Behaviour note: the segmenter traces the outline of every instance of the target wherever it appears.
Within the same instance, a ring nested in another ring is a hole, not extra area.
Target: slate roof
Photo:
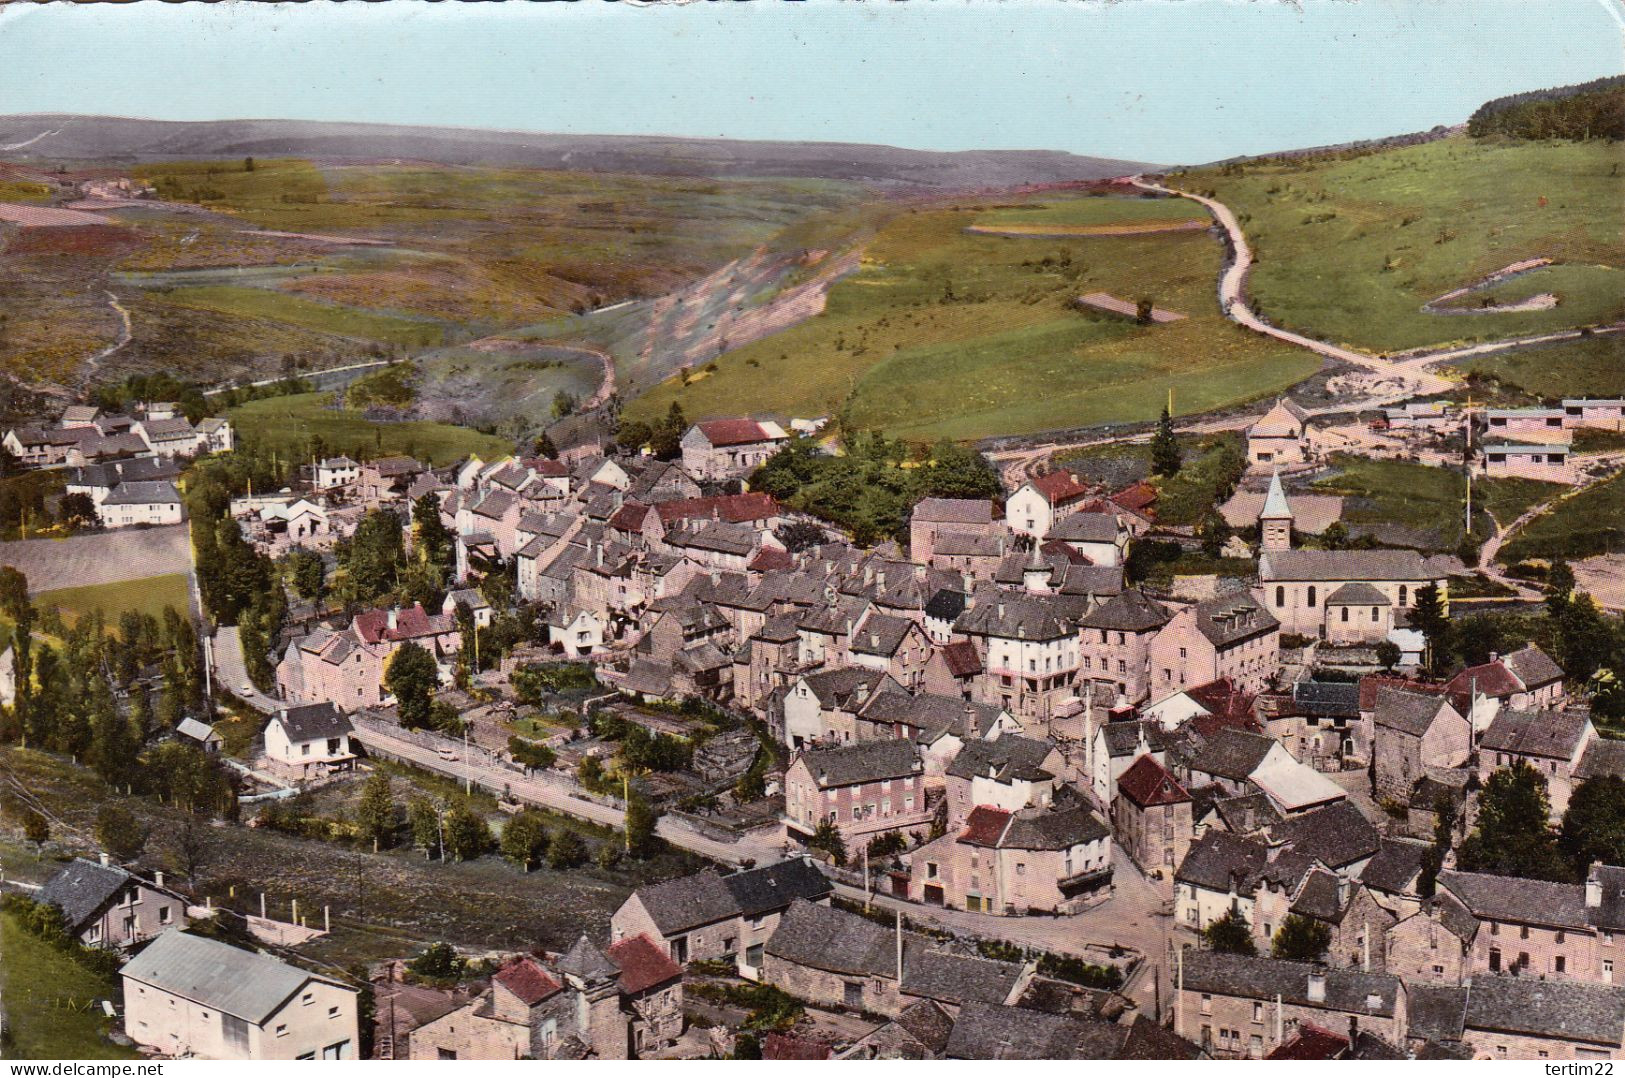
[[[1358,718],[1360,712],[1359,703],[1359,687],[1358,683],[1338,682],[1323,682],[1310,680],[1294,683],[1292,689],[1294,706],[1299,714],[1320,717]]]
[[[1605,775],[1625,778],[1625,741],[1603,738],[1598,738],[1589,745],[1575,772],[1575,779],[1582,781]]]
[[[1167,737],[1160,725],[1153,721],[1126,721],[1120,720],[1100,726],[1099,733],[1108,756],[1116,759],[1134,755],[1143,741],[1150,752],[1164,751],[1167,747]]]
[[[294,743],[338,736],[351,732],[352,728],[349,718],[332,703],[326,701],[282,709],[275,714],[274,719],[280,722],[289,740]]]
[[[925,999],[914,1003],[902,1010],[898,1017],[888,1024],[902,1031],[933,1056],[939,1055],[945,1050],[954,1026],[954,1018],[934,1000]]]
[[[1075,542],[1114,543],[1119,535],[1119,522],[1115,514],[1080,512],[1070,514],[1054,524],[1047,534],[1047,538]]]
[[[794,964],[836,973],[896,979],[895,937],[891,929],[845,911],[797,900],[790,905],[765,945],[766,954]],[[923,948],[927,943],[921,936],[905,933],[905,970],[909,948]]]
[[[954,1005],[976,1002],[1003,1004],[1020,981],[1024,970],[1021,964],[938,950],[919,950],[906,955],[901,990],[906,995],[931,999]]]
[[[1119,1054],[1128,1035],[1127,1027],[1110,1022],[1075,1018],[1015,1007],[970,1002],[961,1009],[943,1055],[951,1059],[995,1060],[1112,1059]]]
[[[556,967],[561,974],[588,982],[607,979],[619,979],[620,970],[584,933],[557,962]]]
[[[315,981],[345,987],[333,981],[269,957],[174,929],[162,933],[120,971],[125,980],[134,980],[258,1026],[308,982]]]
[[[66,922],[75,932],[79,931],[103,909],[126,885],[133,884],[154,887],[120,868],[76,858],[62,867],[34,896],[38,901],[58,906],[63,912]]]
[[[915,623],[904,618],[881,614],[871,614],[853,631],[849,647],[853,653],[882,657],[892,657],[903,645]]]
[[[1439,873],[1438,885],[1453,894],[1477,919],[1548,926],[1554,928],[1584,930],[1588,925],[1583,886],[1478,873],[1445,870]]]
[[[1527,688],[1536,688],[1563,679],[1565,674],[1561,667],[1537,645],[1530,643],[1524,647],[1505,656],[1502,661]]]
[[[887,740],[803,751],[798,758],[808,769],[820,790],[911,776],[921,773],[922,766],[915,743],[905,740]]]
[[[1229,727],[1218,730],[1207,743],[1199,749],[1189,762],[1189,770],[1212,775],[1233,781],[1243,781],[1256,770],[1268,754],[1278,743],[1271,737]]]
[[[669,936],[738,915],[738,902],[716,871],[707,869],[698,873],[638,888],[636,894],[641,904],[662,934]]]
[[[1369,550],[1300,550],[1268,551],[1259,556],[1259,575],[1263,581],[1373,581],[1426,582],[1433,579],[1425,560],[1417,551],[1405,549],[1373,549]]]
[[[1430,843],[1391,838],[1381,838],[1378,850],[1362,871],[1360,879],[1371,889],[1390,894],[1415,893],[1408,890],[1420,872],[1430,847]]]
[[[1117,1057],[1127,1060],[1195,1060],[1202,1056],[1201,1048],[1158,1023],[1147,1015],[1141,1013],[1135,1015],[1126,1040]]]
[[[1175,874],[1177,882],[1192,884],[1213,891],[1228,893],[1234,883],[1238,892],[1251,891],[1260,872],[1268,861],[1268,849],[1263,843],[1227,832],[1210,829],[1191,845]]]
[[[1000,848],[1057,851],[1100,840],[1111,834],[1110,830],[1085,804],[1077,803],[1066,807],[1028,808],[1013,814],[1008,826],[996,845]]]
[[[1213,808],[1228,829],[1237,835],[1246,835],[1272,827],[1285,818],[1274,806],[1266,794],[1260,792],[1241,796],[1220,799],[1213,801]]]
[[[124,481],[113,489],[102,502],[102,506],[113,505],[123,505],[180,504],[181,498],[173,483],[166,481]]]
[[[957,632],[969,635],[985,635],[1012,639],[1045,640],[1057,639],[1072,634],[1058,615],[1056,605],[1033,596],[985,590],[976,597],[976,603],[959,616],[954,627]]]
[[[1374,721],[1376,726],[1395,730],[1416,737],[1424,735],[1447,703],[1441,696],[1384,686],[1377,690],[1374,707]]]
[[[1178,803],[1191,800],[1190,795],[1171,773],[1149,753],[1138,758],[1120,778],[1117,792],[1141,808]]]
[[[984,499],[960,499],[927,497],[915,504],[911,514],[912,520],[945,523],[984,524],[992,522],[992,503]]]
[[[1326,597],[1325,606],[1392,606],[1392,601],[1384,593],[1370,584],[1362,582],[1350,582],[1339,587]]]
[[[1571,760],[1591,730],[1589,714],[1569,711],[1526,712],[1502,709],[1481,736],[1479,746],[1481,752],[1498,752],[1560,760]]]
[[[1400,982],[1398,977],[1346,969],[1332,969],[1312,964],[1191,949],[1184,952],[1184,978],[1185,990],[1272,1002],[1278,994],[1285,1004],[1362,1015],[1393,1016]],[[1312,1001],[1309,997],[1309,977],[1318,974],[1324,978],[1324,1000]]]
[[[1223,648],[1279,628],[1280,622],[1254,599],[1250,593],[1241,591],[1196,603],[1193,608],[1196,626],[1206,639],[1217,648]]]
[[[1450,1042],[1459,1041],[1462,1035],[1467,1003],[1468,986],[1462,985],[1439,985],[1416,983],[1407,986],[1407,1037],[1421,1040]]]
[[[1330,868],[1337,869],[1375,856],[1381,845],[1381,833],[1361,813],[1353,803],[1345,800],[1298,816],[1290,817],[1270,827],[1270,835],[1274,840],[1288,842],[1299,852],[1315,857]]]
[[[1050,743],[1007,733],[994,740],[981,739],[967,740],[946,771],[949,776],[966,779],[977,777],[990,778],[1003,783],[1018,781],[1041,781],[1055,778],[1053,774],[1041,766],[1053,750]]]
[[[1548,981],[1529,977],[1477,976],[1468,983],[1464,1025],[1469,1029],[1505,1032],[1607,1045],[1617,1049],[1625,1035],[1625,987],[1568,981]]]
[[[843,667],[835,669],[819,671],[808,675],[803,679],[815,696],[824,706],[845,709],[856,699],[864,700],[888,687],[897,685],[885,672],[858,667]]]
[[[1079,624],[1085,628],[1139,633],[1159,629],[1173,617],[1172,612],[1160,603],[1147,596],[1138,588],[1125,590],[1097,604],[1079,619]]]
[[[1338,877],[1332,873],[1316,868],[1308,872],[1303,879],[1291,906],[1291,912],[1333,924],[1342,919],[1343,902]]]
[[[784,908],[794,900],[819,901],[832,893],[833,885],[813,863],[804,858],[792,858],[787,860],[734,873],[721,878],[740,914],[749,917]]]

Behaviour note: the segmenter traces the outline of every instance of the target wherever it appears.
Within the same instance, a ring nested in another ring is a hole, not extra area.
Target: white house
[[[595,612],[566,606],[558,608],[549,618],[549,642],[560,646],[568,657],[574,659],[593,654],[602,649],[606,627],[603,619]]]
[[[1064,471],[1053,471],[1025,483],[1006,501],[1005,520],[1013,532],[1038,538],[1046,538],[1057,521],[1077,511],[1091,495],[1091,489],[1077,475]]]
[[[157,526],[182,523],[183,509],[180,495],[173,483],[168,481],[128,481],[118,484],[95,508],[104,527],[115,528],[142,525]]]
[[[273,763],[300,771],[303,777],[351,767],[355,759],[350,742],[352,727],[348,717],[332,702],[320,702],[285,708],[276,712],[267,723],[264,733],[265,754]]]
[[[700,422],[691,427],[681,438],[683,469],[692,477],[698,479],[726,479],[743,477],[759,467],[788,442],[789,436],[777,423],[744,418],[733,418]]]
[[[1563,483],[1573,483],[1575,473],[1570,447],[1566,444],[1521,444],[1491,443],[1483,447],[1483,475],[1492,478],[1521,478]]]
[[[357,989],[264,955],[173,929],[161,935],[123,968],[124,1030],[133,1041],[169,1057],[231,1060],[358,1059]]]
[[[323,459],[315,467],[315,485],[317,489],[324,490],[355,484],[360,479],[360,464],[346,456]]]

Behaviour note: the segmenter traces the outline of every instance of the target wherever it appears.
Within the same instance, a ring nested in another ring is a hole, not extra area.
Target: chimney
[[[1002,602],[997,605],[996,611],[998,618],[1003,619],[1005,615],[1005,607]]]
[[[1326,982],[1324,973],[1318,971],[1309,974],[1307,980],[1307,1000],[1313,1003],[1324,1003],[1326,996]]]
[[[1493,664],[1499,661],[1500,657],[1498,652],[1492,651],[1489,655],[1488,663]]]
[[[110,867],[110,860],[109,856],[106,852],[102,852],[99,856],[100,864],[104,867]]]
[[[398,625],[398,607],[392,606],[388,609],[387,618],[387,626],[389,630],[393,631],[397,629]]]
[[[883,569],[875,574],[875,580],[877,588],[883,591],[886,585],[886,575]]]
[[[156,887],[162,889],[164,886],[164,874],[161,870],[154,873],[154,883]]]
[[[899,986],[903,979],[904,953],[904,940],[902,926],[902,913],[900,908],[895,911],[895,921],[896,975]]]
[[[1600,876],[1601,863],[1594,863],[1591,867],[1585,883],[1585,904],[1588,909],[1595,909],[1600,908],[1602,900],[1602,882]]]

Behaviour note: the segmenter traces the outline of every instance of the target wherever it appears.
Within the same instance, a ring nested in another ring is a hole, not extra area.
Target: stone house
[[[972,693],[977,701],[1001,706],[1025,725],[1049,723],[1073,694],[1079,668],[1078,632],[1065,617],[1060,605],[1043,596],[982,592],[955,622],[954,632],[968,639],[975,647],[983,672]]]
[[[847,644],[847,660],[853,665],[883,672],[910,692],[917,692],[923,689],[927,664],[933,650],[929,638],[918,623],[900,617],[870,612],[854,629]]]
[[[1422,903],[1416,911],[1398,920],[1388,928],[1384,945],[1386,971],[1410,981],[1459,984],[1472,975],[1472,953],[1475,937],[1480,928],[1478,921],[1447,890]]]
[[[1140,704],[1150,696],[1152,689],[1150,650],[1157,633],[1174,617],[1173,612],[1138,589],[1127,589],[1092,606],[1078,620],[1082,678],[1112,684],[1131,703]]]
[[[1471,724],[1445,696],[1383,686],[1377,690],[1373,714],[1374,791],[1378,798],[1407,804],[1414,784],[1432,768],[1455,768],[1466,761],[1471,751]]]
[[[974,697],[976,680],[982,672],[980,658],[973,644],[966,640],[939,641],[927,663],[924,684],[927,692],[944,697],[955,697],[970,701]]]
[[[1586,752],[1598,736],[1588,712],[1501,710],[1477,741],[1478,776],[1481,782],[1487,781],[1493,771],[1524,761],[1540,774],[1546,782],[1552,822],[1560,824],[1574,788],[1579,784],[1576,776]]]
[[[401,500],[414,480],[427,470],[425,466],[412,458],[401,456],[388,456],[367,462],[361,466],[356,491],[360,501],[370,507]]]
[[[176,930],[165,931],[122,968],[124,1032],[131,1040],[166,1057],[229,1060],[357,1059],[358,1055],[357,989],[264,955]]]
[[[1364,642],[1380,640],[1401,620],[1401,612],[1414,608],[1418,589],[1430,583],[1438,587],[1442,601],[1447,599],[1447,576],[1415,550],[1265,550],[1259,557],[1259,580],[1265,603],[1285,633],[1316,638]]]
[[[1614,972],[1602,964],[1615,945],[1602,943],[1603,930],[1593,923],[1600,906],[1600,875],[1598,879],[1598,907],[1587,906],[1588,886],[1447,870],[1439,872],[1439,892],[1449,894],[1481,925],[1472,942],[1470,960],[1473,973],[1511,973],[1554,980],[1577,980],[1604,983]]]
[[[1462,1001],[1459,1039],[1478,1059],[1517,1060],[1604,1060],[1625,1058],[1625,987],[1544,981],[1531,978],[1478,976],[1456,991]]]
[[[1258,471],[1267,471],[1300,463],[1306,459],[1306,436],[1307,413],[1290,398],[1281,398],[1267,413],[1246,430],[1248,467]]]
[[[961,827],[976,807],[991,807],[1013,812],[1024,808],[1046,806],[1055,799],[1057,787],[1057,775],[1065,765],[1055,747],[1048,742],[1013,734],[997,734],[993,738],[968,738],[945,770],[948,828]]]
[[[939,541],[948,536],[983,538],[992,537],[1001,529],[993,517],[993,502],[983,499],[932,498],[923,499],[914,505],[910,515],[909,560],[917,564],[936,564],[933,560]]]
[[[777,423],[743,418],[704,421],[691,426],[681,439],[682,466],[685,473],[697,480],[720,480],[742,478],[757,469],[789,441],[789,436]]]
[[[1516,651],[1504,655],[1492,654],[1489,662],[1463,669],[1446,682],[1446,690],[1456,696],[1473,699],[1473,722],[1476,731],[1484,731],[1498,709],[1508,708],[1520,711],[1538,711],[1554,707],[1564,699],[1564,670],[1536,644],[1531,642]]]
[[[1088,564],[1099,566],[1120,566],[1126,561],[1130,532],[1117,513],[1080,511],[1064,516],[1052,526],[1046,537],[1050,541],[1060,542],[1086,559]]]
[[[150,882],[109,864],[104,854],[101,863],[76,858],[62,867],[33,895],[38,901],[59,907],[69,933],[87,946],[123,949],[143,943],[172,928],[187,926],[187,899],[164,886],[163,872],[156,873]]]
[[[1192,797],[1170,772],[1150,754],[1139,756],[1117,781],[1117,796],[1111,803],[1114,840],[1145,874],[1161,880],[1160,891],[1172,895],[1174,869],[1183,861],[1192,839]]]
[[[872,697],[886,691],[903,691],[884,671],[854,666],[820,670],[796,678],[785,695],[782,706],[783,722],[780,738],[793,750],[820,742],[832,744],[853,742],[857,738],[855,716]]]
[[[149,417],[136,422],[131,428],[131,432],[141,438],[150,452],[158,456],[169,458],[194,456],[200,449],[200,440],[197,430],[183,417],[158,419]]]
[[[1091,489],[1075,474],[1064,471],[1054,471],[1024,483],[1005,503],[1005,521],[1014,533],[1040,539],[1046,538],[1055,523],[1077,511],[1091,498]]]
[[[1186,949],[1176,966],[1175,1032],[1198,1043],[1215,1058],[1263,1058],[1305,1025],[1337,1032],[1373,1034],[1392,1044],[1404,1044],[1406,1024],[1406,987],[1396,976],[1327,968],[1310,964]]]
[[[1177,612],[1152,640],[1149,651],[1151,698],[1155,700],[1191,687],[1226,678],[1249,693],[1263,690],[1278,671],[1281,623],[1247,592],[1237,592],[1187,606]]]
[[[602,651],[606,637],[607,626],[604,619],[593,611],[567,605],[553,608],[547,617],[548,633],[548,642],[562,650],[565,656],[571,659],[578,659],[597,654]]]
[[[861,743],[823,749],[801,749],[785,772],[785,821],[792,835],[811,836],[822,821],[832,821],[848,843],[864,841],[885,832],[928,828],[932,817],[924,785],[924,767],[916,745],[906,740]]]
[[[1131,719],[1105,722],[1099,725],[1088,745],[1088,782],[1097,802],[1109,806],[1112,802],[1121,778],[1141,756],[1149,755],[1159,763],[1165,763],[1168,738],[1165,732],[1156,722],[1138,721]]]
[[[611,917],[612,946],[632,937],[645,936],[657,942],[679,965],[694,961],[733,960],[743,975],[754,979],[760,975],[763,947],[792,901],[828,904],[834,886],[810,860],[795,858],[723,876],[709,869],[693,875],[638,888]]]
[[[1069,914],[1110,896],[1112,872],[1111,831],[1084,803],[1074,803],[1012,810],[978,805],[964,821],[962,831],[950,823],[950,832],[920,847],[910,855],[909,897],[927,904],[1016,917],[1038,911]]]
[[[271,716],[264,729],[265,756],[278,770],[306,779],[353,767],[356,756],[350,743],[352,727],[347,715],[330,701],[282,708]]]

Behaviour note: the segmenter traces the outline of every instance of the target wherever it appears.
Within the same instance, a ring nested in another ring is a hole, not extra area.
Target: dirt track
[[[32,593],[70,587],[110,583],[190,571],[186,525],[146,529],[129,529],[76,536],[64,539],[35,539],[0,543],[0,563],[18,568],[26,574]]]

